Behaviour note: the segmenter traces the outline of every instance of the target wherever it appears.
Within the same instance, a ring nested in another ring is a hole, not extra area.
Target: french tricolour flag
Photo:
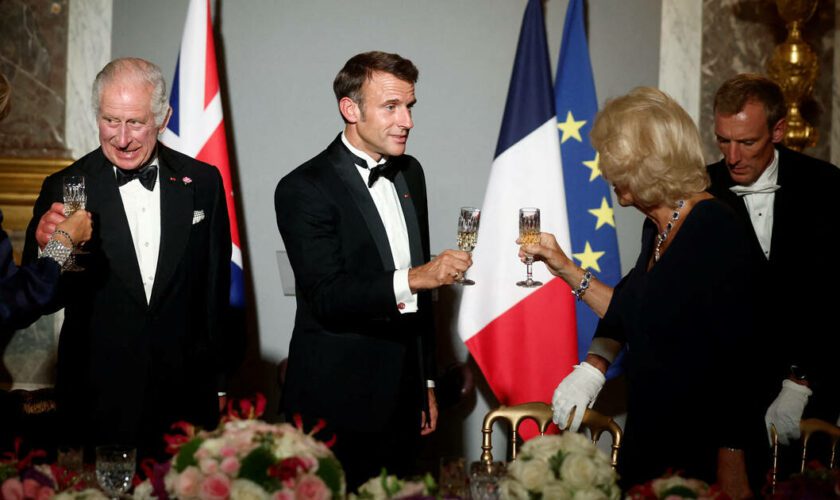
[[[229,217],[232,243],[230,303],[235,307],[244,307],[243,267],[238,226],[234,202],[231,174],[222,108],[215,49],[211,20],[209,0],[190,0],[178,61],[173,79],[170,100],[173,113],[161,140],[164,144],[187,155],[217,167],[223,179]]]
[[[523,21],[500,134],[482,209],[482,221],[469,275],[477,284],[464,289],[459,312],[458,331],[501,404],[508,405],[532,401],[550,401],[554,388],[578,361],[575,310],[569,287],[561,280],[550,275],[541,262],[534,265],[534,276],[545,284],[541,287],[528,289],[517,287],[515,283],[525,278],[525,266],[517,258],[518,210],[523,207],[541,208],[542,231],[554,233],[563,249],[571,248],[557,123],[543,13],[540,0],[529,0]]]

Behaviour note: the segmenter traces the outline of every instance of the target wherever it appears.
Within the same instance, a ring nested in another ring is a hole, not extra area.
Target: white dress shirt
[[[780,188],[777,184],[778,174],[778,151],[774,150],[774,158],[759,178],[751,186],[734,186],[729,189],[744,198],[745,205],[750,216],[751,222],[765,257],[769,260],[773,228],[775,191]]]
[[[157,171],[157,178],[152,191],[147,190],[138,179],[134,179],[119,188],[126,216],[128,222],[148,304],[151,297],[158,262],[161,233],[160,184],[160,167]],[[156,157],[151,164],[159,165]]]
[[[406,223],[397,192],[393,182],[382,176],[373,186],[368,188],[381,219],[385,228],[394,262],[395,270],[393,277],[393,288],[399,311],[403,314],[416,312],[418,308],[416,294],[412,294],[408,282],[408,271],[411,266],[411,260],[409,240]],[[363,181],[367,186],[371,168],[386,161],[385,156],[378,162],[374,161],[369,155],[350,144],[343,131],[341,137],[343,143],[354,154],[367,162],[367,166],[355,165]]]

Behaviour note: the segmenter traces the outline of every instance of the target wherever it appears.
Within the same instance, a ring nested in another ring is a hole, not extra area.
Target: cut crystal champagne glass
[[[480,210],[473,207],[461,207],[458,222],[458,236],[457,241],[459,249],[466,252],[472,252],[477,242],[477,236],[480,219]],[[464,272],[454,283],[467,286],[476,284],[473,280],[467,279]]]
[[[522,245],[529,245],[538,244],[540,240],[540,208],[521,208],[519,211],[519,238]],[[532,272],[533,256],[526,254],[525,262],[527,275],[525,280],[517,282],[517,286],[528,288],[541,286],[543,283],[533,279]]]
[[[96,447],[96,461],[95,466],[97,482],[106,494],[113,498],[118,498],[127,493],[131,486],[136,466],[136,449],[126,446],[109,445]]]
[[[69,217],[78,210],[84,210],[86,207],[86,199],[85,180],[84,176],[65,176],[63,179],[63,193],[64,215]],[[76,263],[74,255],[82,253],[77,250],[75,246],[64,268],[65,271],[77,272],[85,270]]]

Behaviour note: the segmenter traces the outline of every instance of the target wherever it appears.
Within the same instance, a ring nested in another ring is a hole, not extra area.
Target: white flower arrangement
[[[558,435],[540,436],[530,440],[523,445],[515,461],[509,465],[507,477],[501,482],[500,492],[503,499],[515,499],[528,500],[532,498],[590,500],[617,500],[620,496],[620,491],[616,483],[617,475],[611,466],[608,457],[595,446],[591,441],[581,434],[568,432]]]

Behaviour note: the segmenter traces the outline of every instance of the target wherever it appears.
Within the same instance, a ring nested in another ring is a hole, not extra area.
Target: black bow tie
[[[393,182],[398,170],[390,158],[385,162],[370,168],[370,172],[368,182],[368,188],[372,187],[377,180],[383,177]]]
[[[152,191],[154,188],[157,176],[157,165],[150,164],[140,168],[131,170],[127,170],[116,168],[117,181],[119,186],[123,186],[134,179],[138,179],[140,182],[147,190]]]

